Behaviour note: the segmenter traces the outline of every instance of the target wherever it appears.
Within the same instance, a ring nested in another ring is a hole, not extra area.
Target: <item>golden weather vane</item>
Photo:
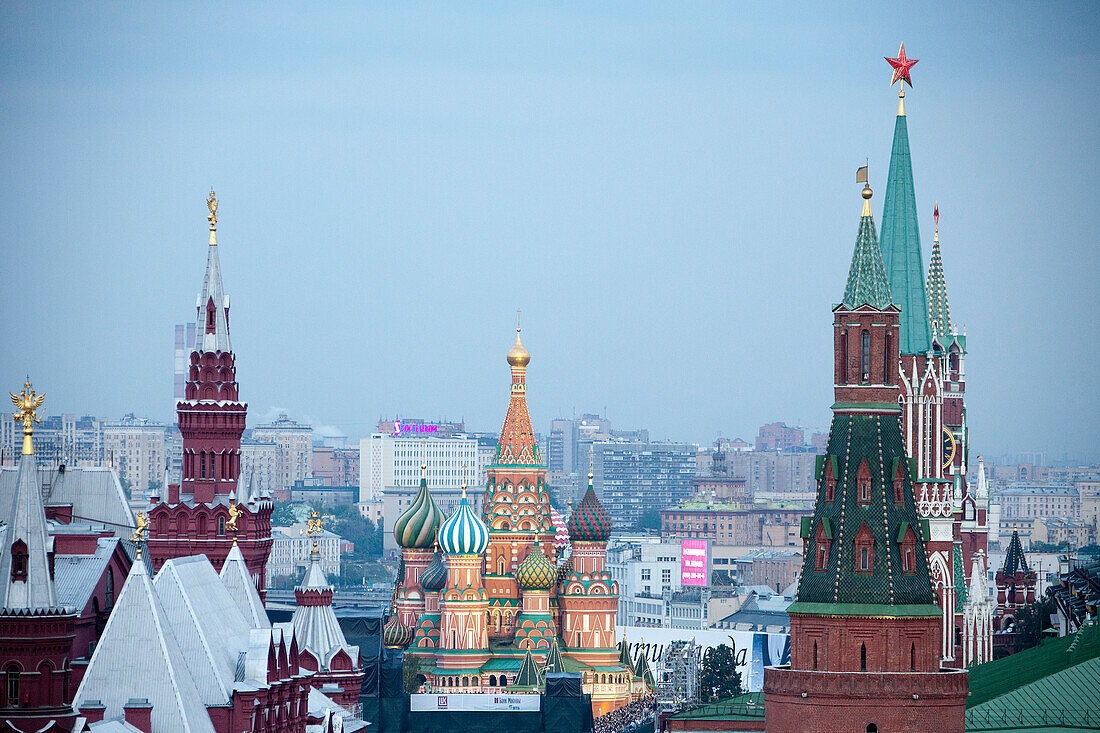
[[[44,400],[44,394],[40,395],[36,394],[28,377],[20,394],[9,393],[13,403],[17,410],[13,415],[14,422],[22,422],[24,437],[22,452],[25,455],[33,455],[32,437],[34,424],[41,423],[37,413]]]
[[[139,513],[136,518],[137,525],[129,541],[137,543],[137,558],[140,559],[142,555],[142,545],[145,541],[148,530],[149,521],[146,513]]]
[[[237,521],[242,512],[237,505],[236,501],[233,501],[228,507],[228,512],[230,517],[225,526],[227,530],[233,531],[234,535],[233,544],[237,545],[237,538],[238,526]]]
[[[312,552],[319,552],[319,547],[317,537],[323,530],[323,519],[317,511],[311,511],[310,516],[307,521],[307,535],[313,538],[312,548]]]
[[[207,201],[209,211],[208,220],[209,221],[211,230],[216,229],[217,223],[217,213],[218,203],[215,196],[215,192],[211,188]]]

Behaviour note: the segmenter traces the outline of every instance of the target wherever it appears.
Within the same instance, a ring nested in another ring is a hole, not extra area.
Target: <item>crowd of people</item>
[[[594,733],[618,733],[631,730],[644,723],[651,722],[655,715],[656,708],[654,695],[648,695],[638,700],[594,719]]]

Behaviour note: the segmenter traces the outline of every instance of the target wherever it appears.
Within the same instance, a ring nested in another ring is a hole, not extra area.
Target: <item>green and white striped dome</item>
[[[393,533],[397,544],[403,548],[427,549],[431,547],[443,518],[443,514],[428,490],[426,480],[422,478],[419,490],[409,508],[395,522]]]
[[[453,514],[445,521],[439,531],[439,544],[444,554],[457,554],[476,555],[483,554],[489,544],[489,530],[483,521],[473,513],[469,505],[464,489],[460,504]]]

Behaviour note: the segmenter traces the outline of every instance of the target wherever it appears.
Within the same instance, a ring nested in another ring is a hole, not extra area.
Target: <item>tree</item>
[[[1049,591],[1045,596],[1030,604],[1023,606],[1016,615],[1014,628],[1015,634],[1014,642],[1016,652],[1039,645],[1043,637],[1043,632],[1050,624],[1050,617],[1055,611],[1055,603]]]
[[[653,508],[644,510],[640,515],[636,525],[640,529],[647,529],[660,530],[661,526],[661,522],[660,513],[658,509]]]
[[[703,658],[698,680],[701,701],[706,702],[729,698],[741,694],[741,677],[736,668],[736,661],[734,650],[728,645],[722,644],[717,647],[707,650]]]
[[[159,495],[160,491],[163,489],[163,485],[162,481],[154,479],[150,479],[147,486],[150,496]]]
[[[299,520],[295,509],[296,505],[289,502],[276,502],[271,517],[271,522],[272,526],[286,527],[294,524]]]

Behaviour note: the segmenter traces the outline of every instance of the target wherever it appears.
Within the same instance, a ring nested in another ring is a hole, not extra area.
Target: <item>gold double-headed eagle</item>
[[[44,400],[44,394],[40,395],[36,394],[29,379],[25,383],[20,394],[9,393],[13,403],[17,410],[13,416],[14,421],[23,423],[24,438],[22,451],[24,455],[33,455],[33,445],[32,438],[34,425],[40,423],[37,413]]]

